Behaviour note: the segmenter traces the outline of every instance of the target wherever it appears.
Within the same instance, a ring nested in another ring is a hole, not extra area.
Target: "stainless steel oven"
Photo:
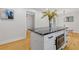
[[[64,35],[65,34],[60,34],[62,35],[57,36],[55,42],[56,46],[56,50],[57,50],[61,47],[62,47],[65,42]]]

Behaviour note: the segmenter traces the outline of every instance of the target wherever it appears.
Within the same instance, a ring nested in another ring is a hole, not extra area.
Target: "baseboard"
[[[68,33],[79,34],[79,32],[70,32]]]
[[[7,44],[13,42],[20,40],[26,39],[23,37],[19,37],[21,38],[12,39],[8,41],[0,42],[0,45]],[[7,39],[6,38],[6,40],[7,40]]]
[[[79,32],[74,31],[72,31],[70,32],[68,33],[79,33]]]

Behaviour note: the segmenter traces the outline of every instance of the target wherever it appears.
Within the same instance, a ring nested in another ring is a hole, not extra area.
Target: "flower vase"
[[[53,22],[49,21],[49,31],[52,31],[52,23]]]
[[[53,19],[53,28],[56,28],[56,21],[57,20]]]

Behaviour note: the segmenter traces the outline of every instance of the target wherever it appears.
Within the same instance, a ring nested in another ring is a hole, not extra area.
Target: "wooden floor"
[[[68,43],[66,47],[65,46],[65,50],[79,50],[79,33],[69,33],[68,36]]]
[[[9,43],[8,44],[0,45],[0,50],[25,50],[26,48],[26,40],[22,39],[24,40],[21,40]]]
[[[30,33],[28,32],[26,33],[27,35],[26,39],[21,40],[9,43],[8,44],[0,45],[0,50],[30,50],[31,49],[30,46]],[[65,46],[65,50],[79,50],[79,34],[75,33],[69,33],[68,36],[68,43],[66,47]]]

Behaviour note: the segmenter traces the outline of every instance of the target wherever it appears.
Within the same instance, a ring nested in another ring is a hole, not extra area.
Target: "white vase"
[[[57,20],[53,19],[53,25],[52,23],[54,29],[55,27],[56,29],[56,21]]]
[[[56,28],[56,21],[57,20],[53,19],[53,23],[52,25],[52,20],[49,21],[49,31],[51,31]]]
[[[52,23],[50,19],[49,24],[49,31],[53,30],[52,29]]]

